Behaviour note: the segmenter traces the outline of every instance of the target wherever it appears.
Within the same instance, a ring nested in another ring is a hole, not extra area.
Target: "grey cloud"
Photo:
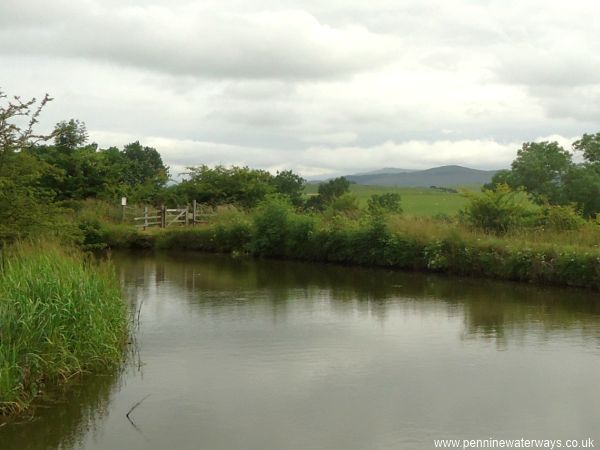
[[[80,6],[62,17],[63,9],[57,6],[49,11],[49,19],[33,30],[28,26],[38,19],[29,17],[36,11],[28,0],[18,6],[3,7],[5,15],[14,19],[12,28],[3,27],[0,31],[0,51],[7,53],[29,53],[103,60],[177,75],[222,78],[318,79],[344,76],[384,64],[397,49],[396,42],[360,27],[335,28],[322,23],[309,13],[300,10],[250,13],[230,13],[189,5],[171,9],[161,6],[102,9],[100,3],[88,2],[88,10]]]
[[[364,0],[246,0],[21,0],[0,2],[0,83],[10,94],[39,95],[48,90],[56,99],[42,118],[50,123],[74,116],[85,121],[101,146],[140,140],[161,150],[168,164],[233,163],[269,168],[291,167],[312,174],[394,165],[420,167],[437,164],[456,163],[492,168],[509,163],[520,142],[554,134],[576,137],[600,121],[599,58],[598,25],[587,19],[600,13],[600,3],[586,0],[565,5],[563,0],[480,0],[381,0],[367,4]],[[109,133],[119,136],[109,143]]]
[[[547,117],[551,119],[569,119],[573,121],[594,122],[598,123],[600,119],[600,79],[598,75],[600,71],[600,44],[597,48],[591,44],[584,48],[573,48],[562,46],[551,49],[515,49],[513,55],[502,59],[496,72],[497,78],[503,82],[522,86],[537,104],[543,108]]]
[[[288,106],[275,104],[259,106],[249,104],[246,104],[235,107],[220,107],[212,111],[208,116],[209,119],[214,119],[221,120],[243,127],[256,127],[265,128],[290,126],[298,122],[299,118],[298,113]]]
[[[270,102],[275,100],[292,98],[297,92],[295,84],[290,82],[286,82],[281,80],[234,80],[227,83],[217,97],[217,101],[232,98],[248,100],[256,102]]]
[[[600,83],[598,75],[600,71],[600,55],[594,49],[588,47],[585,52],[575,48],[549,49],[514,49],[510,55],[500,61],[496,73],[500,80],[511,83],[520,84],[527,86],[545,86],[552,87],[596,85]]]
[[[594,86],[571,86],[556,88],[552,88],[545,86],[531,87],[531,91],[542,105],[550,118],[561,119],[570,119],[585,123],[589,126],[591,124],[597,128],[600,121],[600,83]],[[597,131],[599,130],[588,130],[586,131]]]

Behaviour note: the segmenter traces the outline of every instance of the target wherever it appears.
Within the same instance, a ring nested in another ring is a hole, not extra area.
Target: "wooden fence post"
[[[148,226],[148,208],[146,205],[144,208],[144,224],[143,229],[146,230]]]
[[[186,205],[185,212],[185,226],[187,227],[189,224],[189,215],[188,217],[189,211],[189,205]]]
[[[166,209],[165,205],[161,205],[161,215],[160,213],[161,219],[161,228],[166,228]]]
[[[195,226],[196,224],[197,205],[197,201],[193,199],[192,219],[192,226]]]

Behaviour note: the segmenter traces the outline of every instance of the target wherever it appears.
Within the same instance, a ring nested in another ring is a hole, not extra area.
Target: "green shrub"
[[[87,250],[95,250],[107,248],[102,228],[102,223],[96,218],[83,217],[79,219],[78,227],[83,235],[81,245],[82,249]]]
[[[328,209],[328,213],[331,215],[343,215],[354,220],[360,216],[360,209],[357,197],[353,194],[349,193],[344,194],[332,200]]]
[[[397,193],[386,193],[384,194],[373,194],[368,200],[367,204],[367,208],[370,214],[391,213],[396,213],[394,214],[402,213],[401,202],[401,196]]]
[[[546,205],[541,208],[537,221],[539,226],[541,226],[546,229],[557,231],[577,230],[583,227],[586,222],[574,205]]]
[[[428,269],[435,271],[443,271],[449,268],[449,263],[448,259],[446,255],[446,246],[444,241],[440,240],[436,240],[424,247],[424,255],[426,263]]]
[[[219,251],[246,253],[251,250],[250,245],[253,235],[252,224],[246,221],[240,221],[238,222],[234,222],[228,225],[220,224],[215,227],[215,241]]]
[[[487,232],[498,233],[505,233],[523,227],[527,227],[533,224],[538,209],[524,191],[514,191],[506,185],[497,185],[496,190],[485,189],[479,194],[469,192],[464,194],[470,200],[463,211],[463,216],[469,225]]]
[[[295,214],[291,214],[288,221],[287,230],[286,255],[294,258],[309,259],[315,254],[315,248],[310,244],[312,244],[316,227],[316,221],[312,216]]]
[[[148,249],[154,247],[155,236],[147,233],[142,233],[135,227],[130,225],[112,224],[104,223],[100,230],[102,242],[109,248],[138,249]]]
[[[287,240],[289,217],[292,210],[289,200],[279,195],[274,195],[269,197],[258,206],[254,219],[255,233],[253,245],[253,250],[255,254],[262,256],[284,256],[286,247]]]

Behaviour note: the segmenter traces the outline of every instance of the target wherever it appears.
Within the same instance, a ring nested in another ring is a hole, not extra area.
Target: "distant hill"
[[[417,171],[402,171],[405,169],[393,169],[395,172],[384,172],[384,169],[362,174],[350,175],[346,176],[347,179],[358,184],[365,185],[420,187],[439,186],[443,187],[480,185],[490,182],[497,170],[487,171],[452,165]]]
[[[354,174],[353,176],[375,175],[384,174],[408,173],[409,173],[417,171],[413,169],[407,169],[388,167],[371,171]]]

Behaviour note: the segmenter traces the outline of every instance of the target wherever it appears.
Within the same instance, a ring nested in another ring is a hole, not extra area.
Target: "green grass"
[[[401,205],[405,214],[420,216],[433,216],[439,214],[454,215],[466,205],[467,199],[460,194],[443,192],[438,190],[427,188],[416,188],[385,186],[372,186],[352,184],[349,191],[358,198],[360,206],[366,206],[367,202],[371,195],[375,194],[392,193],[398,193],[401,197]],[[305,191],[308,195],[317,194],[318,184],[307,184]]]
[[[87,260],[80,252],[64,250],[53,244],[26,244],[20,243],[6,250],[1,262],[0,279],[0,414],[8,415],[25,411],[35,397],[44,393],[47,388],[82,372],[101,370],[122,360],[124,344],[127,337],[128,314],[126,305],[122,297],[120,285],[113,268],[108,262],[96,263]]]

